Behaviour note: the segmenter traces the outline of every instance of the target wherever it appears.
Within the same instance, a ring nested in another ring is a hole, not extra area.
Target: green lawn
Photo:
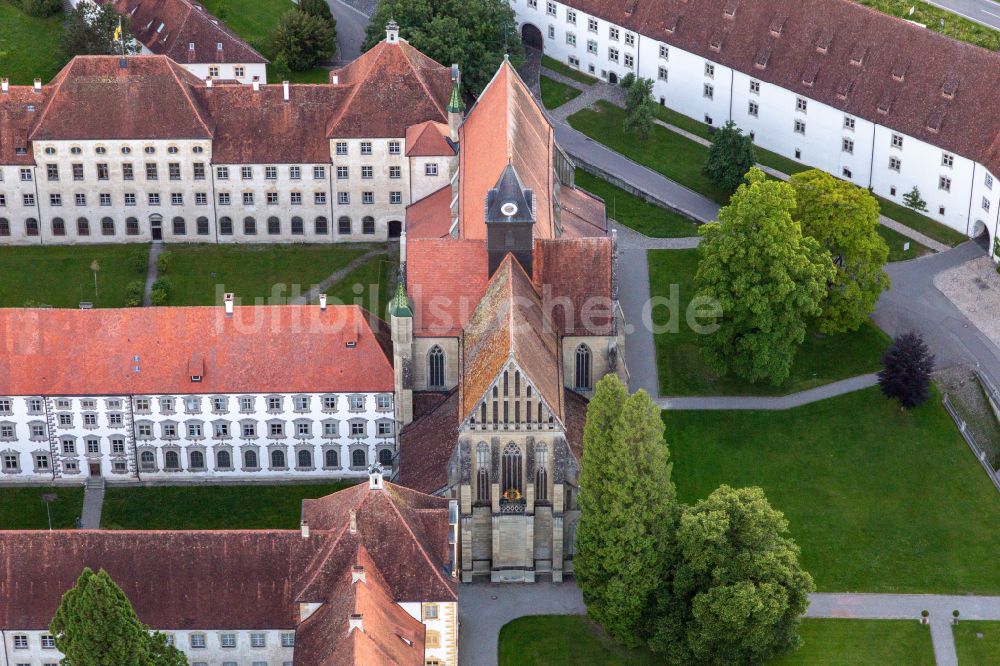
[[[870,322],[855,332],[826,336],[809,334],[798,352],[788,380],[778,388],[766,383],[752,384],[733,377],[721,377],[703,362],[698,346],[698,336],[686,323],[686,310],[694,292],[694,276],[698,265],[697,250],[650,250],[648,254],[651,296],[669,297],[671,285],[677,285],[677,332],[657,333],[654,338],[661,395],[679,396],[692,395],[782,395],[796,392],[834,381],[878,370],[881,366],[881,354],[890,339]],[[653,310],[654,323],[659,326],[667,325],[670,313],[666,307],[658,307]]]
[[[972,43],[992,51],[1000,50],[1000,33],[994,30],[946,10],[918,0],[854,0],[857,2],[894,16],[911,20],[926,25],[928,29],[941,33],[952,38]],[[910,14],[912,8],[916,10]]]
[[[931,666],[935,664],[929,628],[915,620],[871,620],[819,619],[807,618],[801,622],[799,633],[803,640],[803,646],[793,655],[775,659],[769,662],[772,666],[816,666],[884,666],[888,665]]]
[[[880,224],[877,228],[878,233],[885,240],[889,247],[889,252],[888,261],[891,262],[907,260],[917,258],[930,252],[929,248],[913,240],[890,228]],[[910,246],[909,250],[903,251],[904,244],[908,242]]]
[[[297,529],[301,519],[301,500],[309,498],[319,498],[350,486],[350,482],[282,485],[195,486],[107,488],[102,515],[102,527],[106,529],[140,529],[144,530],[167,529]]]
[[[586,85],[591,85],[597,82],[597,79],[551,57],[543,55],[542,60],[542,66]]]
[[[820,591],[973,594],[1000,594],[1000,569],[991,565],[1000,549],[1000,499],[940,402],[940,393],[918,409],[903,411],[874,387],[787,411],[667,411],[663,413],[679,498],[687,503],[705,497],[721,484],[762,487],[775,508],[783,511],[802,553],[802,564],[813,576]]]
[[[877,196],[882,214],[946,245],[955,246],[967,240],[965,235],[918,212],[882,197]]]
[[[48,521],[45,502],[41,499],[44,494],[53,493],[58,497],[51,503],[52,528],[57,529],[69,529],[75,527],[75,520],[82,514],[83,490],[82,486],[34,487],[15,488],[7,487],[0,488],[0,530],[48,529]]]
[[[554,80],[546,76],[542,75],[540,79],[541,98],[544,106],[548,109],[554,109],[566,103],[580,95],[582,91]]]
[[[959,624],[952,627],[959,661],[962,666],[991,666],[1000,663],[1000,622],[976,621],[961,620]]]
[[[664,105],[654,104],[652,107],[654,116],[660,120],[696,135],[704,139],[710,139],[711,137],[708,124],[685,115]]]
[[[330,303],[358,304],[385,320],[385,310],[391,297],[390,288],[394,283],[398,264],[396,260],[386,255],[380,255],[369,260],[350,273],[328,291],[328,299]]]
[[[145,279],[146,259],[136,262],[135,258],[138,253],[148,257],[149,246],[145,244],[121,244],[117,245],[97,245],[0,247],[0,307],[22,307],[28,304],[47,304],[57,307],[76,308],[81,301],[91,301],[98,307],[124,307],[126,286],[129,282]],[[99,267],[96,292],[91,264],[96,260]],[[139,262],[143,268],[137,270]]]
[[[348,245],[262,244],[251,245],[181,244],[166,247],[171,254],[168,275],[172,285],[169,305],[218,305],[224,292],[232,292],[246,304],[252,304],[256,298],[265,298],[267,303],[278,304],[286,303],[293,287],[299,290],[295,295],[308,291],[311,287],[368,250],[370,246]]]
[[[32,85],[34,78],[40,78],[47,84],[65,63],[60,53],[60,40],[63,17],[62,12],[50,18],[36,18],[27,15],[6,0],[0,0],[0,76],[9,78],[11,85]]]
[[[684,216],[646,201],[612,184],[581,169],[576,169],[575,181],[577,186],[604,199],[608,217],[649,237],[689,237],[697,235],[697,223]]]
[[[623,109],[600,99],[594,107],[582,110],[571,116],[568,120],[572,127],[628,157],[661,173],[665,176],[721,204],[728,203],[730,193],[712,183],[701,171],[708,154],[708,148],[661,126],[654,126],[648,140],[642,142],[624,130],[625,113]]]
[[[271,46],[271,35],[281,16],[287,11],[297,7],[291,0],[269,0],[265,3],[258,0],[202,0],[201,4],[212,14],[223,22],[267,58],[273,61],[275,53]],[[329,71],[321,68],[316,68],[302,72],[291,72],[289,79],[294,82],[307,83],[327,82]],[[279,83],[270,67],[268,67],[268,82]]]
[[[638,666],[658,664],[662,661],[646,650],[628,650],[619,646],[603,633],[600,627],[584,616],[562,616],[540,615],[521,617],[507,624],[502,628],[499,636],[498,655],[499,666],[552,666],[561,665],[586,666],[590,665],[611,666]]]

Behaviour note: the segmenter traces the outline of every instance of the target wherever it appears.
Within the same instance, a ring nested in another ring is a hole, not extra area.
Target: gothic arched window
[[[590,349],[586,345],[582,344],[577,347],[575,358],[575,385],[578,390],[590,390],[592,387],[591,372],[592,361]]]
[[[476,460],[476,499],[480,502],[490,502],[490,452],[489,447],[485,442],[481,442],[477,445]]]
[[[445,384],[444,359],[444,353],[440,346],[435,345],[430,351],[428,357],[428,386],[431,388],[444,388]]]
[[[503,491],[506,495],[510,491],[516,491],[516,493],[510,493],[519,497],[523,495],[522,470],[521,464],[522,460],[521,452],[518,446],[513,442],[509,442],[505,447],[502,458],[502,485]]]
[[[537,501],[548,501],[547,462],[547,446],[540,442],[536,447],[535,466],[536,464],[535,483],[535,496]]]

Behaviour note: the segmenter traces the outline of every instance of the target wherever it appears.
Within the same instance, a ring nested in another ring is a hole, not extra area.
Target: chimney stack
[[[227,316],[232,316],[234,312],[234,294],[230,292],[224,295],[224,300],[225,312]]]
[[[254,92],[258,92],[260,89],[260,82],[256,80],[252,82],[252,85]]]
[[[349,530],[351,534],[355,534],[357,531],[357,519],[356,512],[353,508],[349,513]]]
[[[40,92],[42,88],[42,80],[39,78],[35,78],[34,81],[34,88],[35,92]]]
[[[8,78],[2,78],[0,81],[0,92],[6,93],[9,92],[9,82]]]
[[[325,311],[327,308],[327,294],[323,293],[319,295],[319,304],[321,311]]]
[[[355,629],[359,631],[364,632],[363,623],[363,615],[359,613],[352,613],[349,617],[349,634],[353,632]]]
[[[308,522],[303,519],[300,523],[301,538],[308,539],[310,535],[310,531]]]
[[[213,84],[213,81],[211,77],[206,77],[205,82],[206,88],[212,88]]]
[[[285,102],[289,101],[290,97],[290,88],[289,81],[282,81],[283,85],[283,98]]]
[[[366,576],[364,567],[360,565],[354,565],[352,568],[352,585],[360,581],[366,584]]]

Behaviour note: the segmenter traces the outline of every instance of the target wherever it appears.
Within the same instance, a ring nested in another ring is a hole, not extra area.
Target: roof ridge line
[[[450,589],[449,581],[440,573],[424,547],[423,543],[417,537],[408,522],[402,514],[395,502],[390,497],[389,503],[393,510],[397,515],[407,531],[417,546],[420,552],[424,557],[430,567],[445,586]],[[457,594],[453,594],[457,600]]]
[[[167,67],[171,74],[182,90],[182,93],[193,111],[197,117],[198,121],[204,128],[210,138],[214,139],[214,132],[205,121],[188,88],[188,84],[182,81],[174,67],[176,63],[168,56],[163,55],[158,57],[164,58],[167,62]],[[178,68],[181,65],[177,64]]]
[[[447,119],[447,113],[444,107],[438,104],[438,101],[428,87],[423,77],[414,64],[409,54],[403,49],[402,44],[406,44],[406,46],[423,55],[420,51],[411,46],[407,41],[402,41],[399,47],[410,68],[413,72],[425,94],[432,102],[436,109]]]

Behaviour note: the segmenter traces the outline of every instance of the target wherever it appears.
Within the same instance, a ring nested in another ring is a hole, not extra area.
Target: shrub
[[[172,253],[168,251],[163,251],[157,258],[157,272],[162,275],[168,273],[170,264],[172,260]]]
[[[272,35],[273,50],[276,56],[283,56],[292,70],[301,71],[310,69],[320,61],[332,57],[336,50],[336,34],[334,26],[328,21],[297,9],[291,9],[282,16]]]
[[[125,303],[126,307],[141,307],[145,287],[144,282],[140,280],[136,280],[129,283],[126,288],[125,299]]]
[[[935,360],[920,335],[910,332],[897,337],[886,350],[883,356],[884,369],[878,373],[878,381],[883,394],[890,399],[896,398],[903,408],[913,408],[925,402],[930,396],[930,382]]]
[[[729,121],[726,125],[713,134],[708,157],[702,171],[713,183],[729,191],[735,191],[744,180],[745,175],[755,166],[756,156],[752,139],[733,123]]]
[[[148,262],[149,258],[147,249],[141,248],[136,248],[129,257],[133,269],[136,273],[145,274],[148,268]]]
[[[39,17],[46,17],[55,15],[62,11],[62,4],[61,0],[20,0],[14,4],[19,4],[22,11],[29,15]]]
[[[326,20],[335,26],[335,21],[329,6],[325,0],[299,0],[299,10],[306,13]]]
[[[289,80],[290,74],[290,69],[287,61],[283,55],[279,55],[272,60],[271,65],[271,76],[275,82]]]
[[[154,288],[151,292],[151,304],[155,306],[161,306],[166,305],[169,297],[169,293],[161,289]]]
[[[172,290],[172,283],[168,277],[160,277],[152,283],[152,290],[160,290],[164,291],[169,294]]]

